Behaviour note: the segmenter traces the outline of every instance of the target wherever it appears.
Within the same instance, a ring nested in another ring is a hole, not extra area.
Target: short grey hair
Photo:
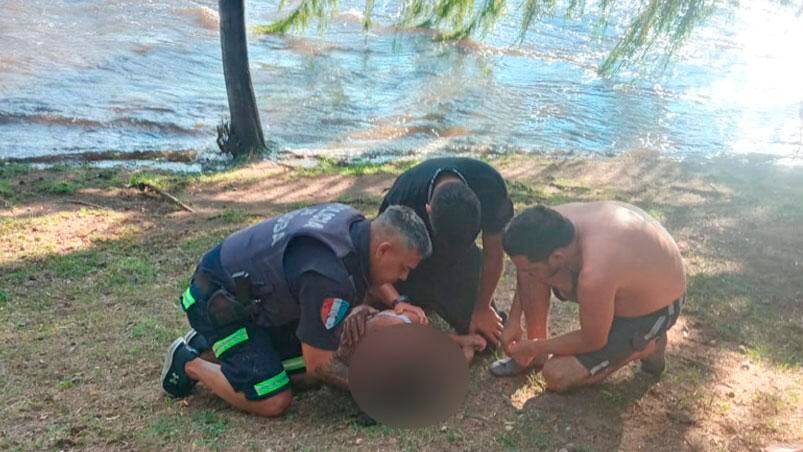
[[[429,257],[432,252],[432,246],[429,234],[423,221],[411,208],[399,205],[391,205],[374,220],[385,230],[390,231],[399,235],[404,239],[408,247],[415,250],[423,259]]]

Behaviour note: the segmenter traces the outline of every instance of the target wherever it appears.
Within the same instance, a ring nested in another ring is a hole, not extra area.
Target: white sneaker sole
[[[192,328],[182,337],[187,345],[190,345],[192,339],[198,335],[197,331]]]

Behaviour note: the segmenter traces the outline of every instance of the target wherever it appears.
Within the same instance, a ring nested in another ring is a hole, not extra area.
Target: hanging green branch
[[[286,33],[292,30],[302,30],[306,28],[312,20],[318,20],[318,29],[322,30],[326,27],[333,14],[337,11],[337,0],[303,0],[288,16],[270,24],[257,26],[254,30],[257,33],[267,34],[278,33]],[[284,0],[278,5],[281,10],[284,6]]]
[[[656,45],[662,46],[661,54],[665,64],[690,35],[693,28],[713,12],[715,0],[679,0],[669,1],[651,0],[639,10],[626,32],[620,38],[600,67],[600,72],[607,74],[614,73],[626,66],[639,63],[647,56]]]
[[[600,36],[612,37],[617,42],[600,65],[599,72],[605,76],[615,73],[626,67],[642,63],[651,55],[657,55],[665,64],[687,40],[693,29],[729,0],[598,0],[592,3],[599,18],[595,31]],[[506,0],[484,0],[478,3],[473,0],[403,0],[399,25],[403,27],[421,27],[436,30],[435,38],[439,40],[459,40],[487,33],[506,14]],[[306,28],[311,19],[317,19],[321,30],[337,10],[337,0],[303,0],[287,17],[268,25],[257,27],[257,33],[279,33]],[[586,0],[521,0],[522,18],[518,39],[521,44],[533,24],[548,16],[562,15],[568,19],[576,19],[588,13]],[[632,17],[623,31],[612,33],[609,28],[611,18]],[[366,0],[363,25],[366,30],[370,27],[375,0]],[[786,6],[799,5],[803,13],[803,0],[775,0]],[[614,10],[621,3],[621,8]]]

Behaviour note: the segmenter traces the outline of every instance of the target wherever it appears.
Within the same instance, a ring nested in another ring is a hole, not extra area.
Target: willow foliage
[[[518,42],[522,42],[532,26],[544,17],[561,15],[573,20],[587,14],[594,14],[599,18],[596,29],[597,34],[612,38],[615,43],[599,67],[599,73],[609,75],[629,66],[641,63],[650,56],[656,56],[665,64],[685,42],[695,28],[720,7],[739,5],[737,0],[521,0],[517,7],[523,9]],[[403,0],[399,26],[435,29],[437,40],[458,40],[485,34],[506,14],[508,0]],[[256,31],[266,33],[282,33],[306,28],[314,18],[322,30],[338,7],[337,0],[302,0],[285,18],[268,25],[258,27]],[[370,29],[374,0],[365,0],[364,29]],[[779,4],[799,6],[798,16],[803,12],[803,0],[776,0]],[[613,18],[624,23],[610,24]]]

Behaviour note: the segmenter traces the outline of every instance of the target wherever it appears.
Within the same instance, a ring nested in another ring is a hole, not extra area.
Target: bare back
[[[682,259],[676,243],[663,226],[638,207],[615,201],[561,204],[553,208],[573,222],[579,239],[582,258],[579,278],[602,277],[616,286],[614,315],[620,317],[632,317],[650,314],[670,304],[686,291],[686,282]]]

